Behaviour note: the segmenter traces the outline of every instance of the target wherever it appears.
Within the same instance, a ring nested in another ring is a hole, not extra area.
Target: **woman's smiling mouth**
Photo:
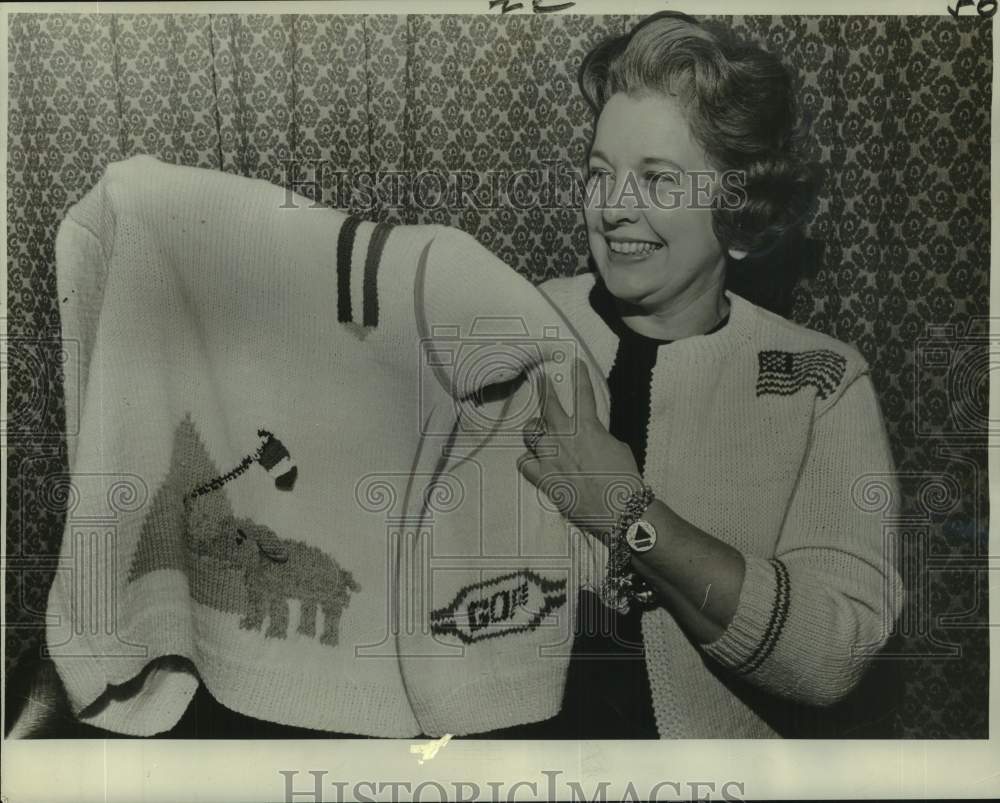
[[[614,240],[605,238],[611,255],[641,258],[647,256],[661,248],[662,244],[654,243],[646,241],[628,240]]]

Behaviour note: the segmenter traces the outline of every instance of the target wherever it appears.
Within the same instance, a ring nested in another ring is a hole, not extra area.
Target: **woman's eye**
[[[668,183],[679,184],[678,177],[675,173],[669,172],[662,172],[656,173],[647,174],[646,179],[649,183],[654,185],[662,183]]]

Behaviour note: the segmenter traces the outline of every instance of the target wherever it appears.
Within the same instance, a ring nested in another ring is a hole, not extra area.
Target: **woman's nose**
[[[608,187],[607,197],[600,198],[602,218],[607,225],[612,226],[625,222],[635,221],[638,213],[637,204],[637,187],[626,176]]]

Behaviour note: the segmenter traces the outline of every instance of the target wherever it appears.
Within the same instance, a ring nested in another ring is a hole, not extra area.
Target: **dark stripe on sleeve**
[[[350,215],[343,223],[338,237],[336,257],[337,261],[338,303],[338,322],[353,322],[351,303],[351,258],[355,241],[357,229],[362,219]]]
[[[790,582],[787,568],[781,560],[774,559],[770,561],[776,573],[776,585],[775,600],[771,616],[763,638],[760,644],[747,660],[737,671],[747,675],[760,667],[774,649],[787,620],[790,595]]]
[[[379,309],[378,304],[377,275],[385,245],[393,226],[385,223],[378,223],[372,235],[366,257],[363,288],[364,292],[363,322],[364,326],[377,326]]]

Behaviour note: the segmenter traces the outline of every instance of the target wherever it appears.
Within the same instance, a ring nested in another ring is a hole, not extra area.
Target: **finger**
[[[575,365],[575,375],[578,408],[577,413],[578,417],[597,418],[597,406],[595,393],[589,371],[583,358],[577,357]]]
[[[546,423],[548,433],[555,435],[568,433],[572,431],[571,420],[559,398],[554,385],[543,366],[539,366],[539,394],[541,414]]]
[[[543,363],[532,366],[534,389],[538,402],[538,417],[550,432],[552,428],[552,423],[550,415],[547,392],[547,383]]]

